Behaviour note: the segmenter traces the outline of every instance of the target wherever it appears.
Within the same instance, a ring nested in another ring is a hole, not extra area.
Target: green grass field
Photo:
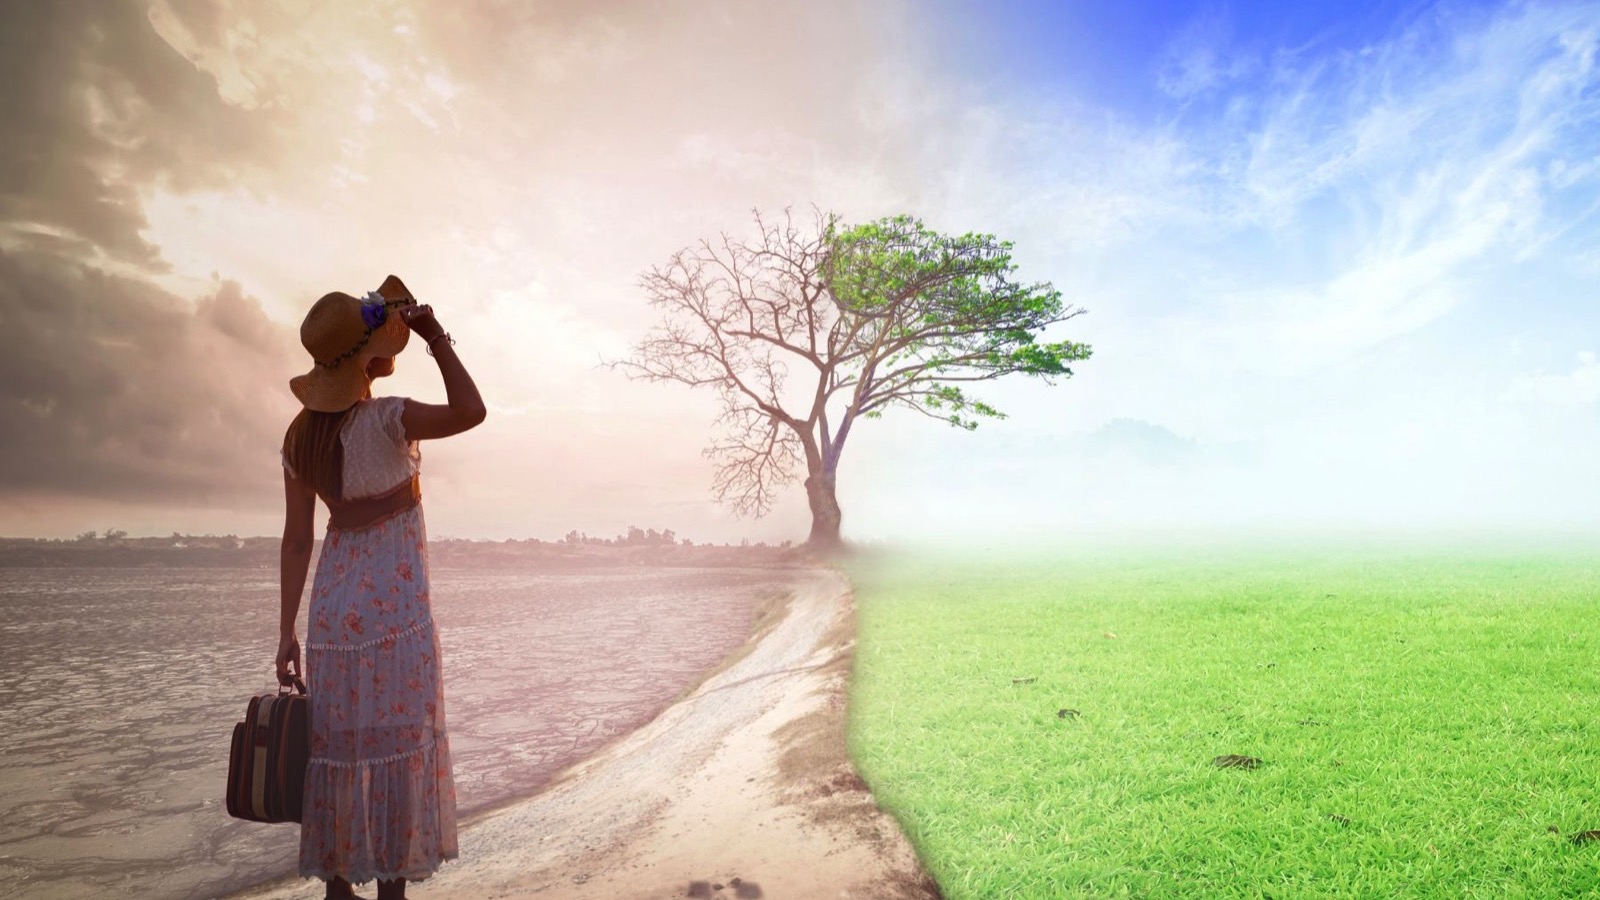
[[[883,807],[896,816],[948,898],[1168,897],[1535,898],[1600,897],[1600,841],[1574,843],[1573,836],[1600,827],[1600,559],[1577,551],[1432,551],[1078,552],[1073,558],[896,559],[850,566],[857,591],[859,635],[851,700],[851,754]],[[1218,768],[1212,759],[1229,753],[1259,758],[1255,769]]]

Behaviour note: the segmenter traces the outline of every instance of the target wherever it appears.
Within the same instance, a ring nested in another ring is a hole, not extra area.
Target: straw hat
[[[316,362],[311,371],[290,380],[290,389],[306,408],[322,412],[335,412],[348,408],[366,395],[370,382],[366,371],[368,362],[374,358],[395,356],[405,348],[411,331],[395,310],[415,302],[396,277],[391,275],[380,289],[360,299],[341,292],[328,293],[318,300],[305,317],[300,330],[302,344]]]

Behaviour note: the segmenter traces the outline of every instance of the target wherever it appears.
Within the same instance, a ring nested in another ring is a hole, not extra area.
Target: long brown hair
[[[283,446],[284,455],[299,480],[310,485],[325,502],[342,498],[342,467],[343,453],[341,430],[346,419],[355,406],[336,412],[318,412],[303,408],[286,430]]]

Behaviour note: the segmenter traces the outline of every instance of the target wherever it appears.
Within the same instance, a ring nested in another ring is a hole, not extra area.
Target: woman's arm
[[[422,440],[443,438],[469,430],[485,420],[486,409],[473,380],[455,352],[442,327],[434,317],[431,306],[402,307],[401,314],[409,327],[427,343],[440,368],[447,394],[447,405],[428,404],[406,399],[401,418],[407,440]]]
[[[291,660],[296,676],[301,672],[300,648],[296,632],[296,622],[307,575],[314,542],[314,517],[316,497],[312,488],[292,476],[286,469],[284,473],[286,513],[280,556],[280,639],[275,664],[280,683],[288,683]]]

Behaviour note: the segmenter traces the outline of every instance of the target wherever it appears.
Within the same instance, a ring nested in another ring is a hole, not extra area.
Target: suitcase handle
[[[291,683],[280,683],[278,692],[279,696],[291,693],[291,690],[301,695],[307,695],[308,691],[304,682],[299,675],[291,675]]]
[[[295,652],[292,654],[285,672],[276,676],[280,687],[280,694],[289,692],[288,688],[292,685],[299,685],[299,693],[305,694],[306,690],[301,680],[301,671],[298,642],[296,640]]]

